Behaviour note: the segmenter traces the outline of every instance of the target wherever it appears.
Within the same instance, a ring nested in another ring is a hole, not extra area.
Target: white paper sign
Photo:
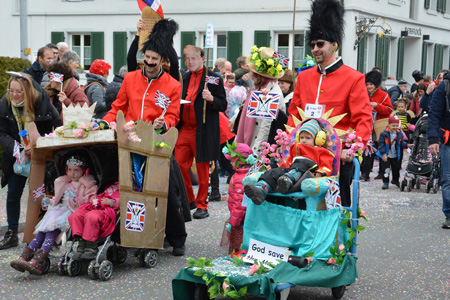
[[[243,261],[249,263],[254,264],[255,259],[262,263],[266,267],[270,268],[267,264],[268,262],[276,266],[279,262],[278,260],[287,261],[289,256],[291,253],[289,249],[285,247],[281,247],[275,246],[262,242],[258,241],[254,239],[250,239],[248,252],[246,256],[244,257]]]
[[[205,46],[204,48],[213,48],[214,46],[214,27],[213,23],[207,23],[206,28]]]
[[[306,104],[305,109],[305,117],[308,118],[312,118],[316,119],[321,118],[323,113],[325,110],[325,105],[311,104]]]

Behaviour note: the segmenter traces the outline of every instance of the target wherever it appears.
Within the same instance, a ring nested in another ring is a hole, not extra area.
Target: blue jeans
[[[440,148],[440,156],[441,160],[440,164],[441,168],[441,185],[443,201],[443,207],[442,209],[446,217],[450,217],[450,145],[442,145]]]
[[[8,181],[7,199],[6,206],[7,215],[8,229],[18,231],[18,227],[20,215],[20,203],[23,192],[27,179],[28,178],[14,173],[10,177]]]

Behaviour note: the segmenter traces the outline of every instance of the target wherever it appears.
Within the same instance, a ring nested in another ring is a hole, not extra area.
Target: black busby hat
[[[423,79],[424,73],[422,71],[418,70],[414,70],[412,74],[412,76],[415,80],[417,82]]]
[[[170,19],[162,19],[155,24],[149,36],[148,41],[144,45],[141,52],[145,53],[145,51],[150,50],[155,52],[159,54],[164,59],[168,60],[169,51],[172,46],[173,42],[173,37],[178,29],[178,24],[174,20]]]
[[[312,5],[312,13],[310,18],[309,41],[313,41],[321,39],[331,42],[336,42],[338,46],[342,46],[342,41],[344,26],[344,9],[340,0],[313,0]]]
[[[382,75],[380,72],[376,71],[371,71],[365,74],[365,82],[367,83],[369,82],[373,84],[377,87],[379,87],[382,81]]]

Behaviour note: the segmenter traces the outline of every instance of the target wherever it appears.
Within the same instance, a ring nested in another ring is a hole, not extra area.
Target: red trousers
[[[91,210],[92,208],[88,206],[86,207],[82,206],[73,212],[68,218],[69,223],[72,230],[72,236],[81,236],[84,240],[93,242],[100,238],[106,237],[107,235],[111,234],[114,229],[115,223],[115,216],[113,215],[114,219],[111,219],[111,216],[103,210],[97,209]]]
[[[179,165],[184,180],[190,204],[195,201],[197,208],[206,210],[208,205],[206,201],[207,199],[209,183],[209,162],[196,162],[196,165],[199,182],[199,187],[196,199],[195,197],[189,173],[189,170],[192,165],[193,160],[196,156],[196,128],[182,127],[179,132],[178,138],[175,147],[175,158]]]

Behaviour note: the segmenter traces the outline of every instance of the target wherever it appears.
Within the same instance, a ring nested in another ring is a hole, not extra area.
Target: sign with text
[[[280,99],[280,94],[274,93],[270,93],[270,92],[265,95],[260,91],[253,91],[251,94],[249,104],[248,103],[247,116],[249,118],[256,118],[268,120],[272,121],[276,119],[278,111],[278,106]]]
[[[262,242],[256,240],[251,238],[249,244],[248,254],[244,257],[243,261],[249,263],[254,264],[255,259],[262,263],[266,267],[270,267],[266,264],[269,263],[276,265],[280,262],[277,260],[286,261],[291,253],[289,249],[285,247],[281,247],[275,246]]]
[[[213,48],[214,46],[214,24],[212,23],[207,23],[206,28],[205,46],[204,48]]]
[[[306,104],[305,109],[305,117],[308,118],[312,118],[316,119],[321,118],[323,113],[325,110],[325,105],[311,104]]]

